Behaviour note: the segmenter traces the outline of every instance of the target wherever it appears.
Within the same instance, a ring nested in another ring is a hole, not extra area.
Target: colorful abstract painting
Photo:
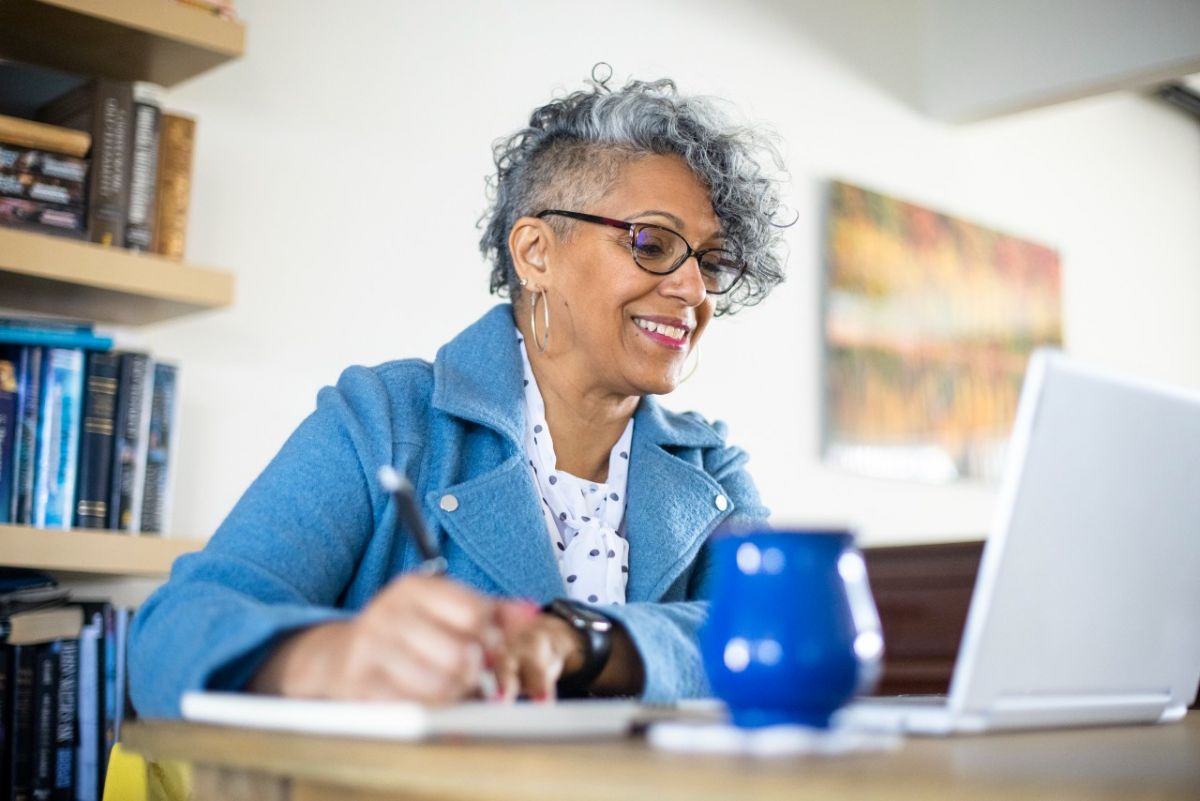
[[[828,462],[868,475],[936,481],[970,478],[993,480],[999,475],[1026,365],[1034,346],[1061,344],[1061,265],[1054,249],[845,183],[833,182],[829,187],[825,239],[825,456]]]

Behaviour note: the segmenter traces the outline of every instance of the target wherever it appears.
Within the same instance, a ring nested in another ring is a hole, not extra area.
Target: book
[[[29,525],[33,520],[33,491],[36,456],[36,442],[40,401],[42,364],[44,352],[40,347],[22,347],[20,354],[18,373],[17,433],[14,443],[13,461],[15,486],[13,491],[11,521],[18,524]]]
[[[107,752],[111,752],[112,746],[120,740],[121,728],[125,718],[127,709],[130,705],[128,698],[127,663],[128,645],[128,629],[131,617],[131,610],[126,607],[113,607],[113,625],[111,631],[114,648],[113,693],[113,722],[111,739],[106,742]]]
[[[191,187],[192,166],[195,144],[195,119],[175,113],[163,113],[160,124],[159,158],[155,204],[155,236],[152,251],[180,261],[184,257]]]
[[[41,587],[33,587],[5,592],[0,597],[0,616],[6,616],[15,613],[56,606],[65,601],[70,595],[69,588],[50,585]]]
[[[117,641],[116,624],[116,608],[109,604],[103,604],[104,625],[103,648],[102,657],[104,662],[100,667],[100,679],[102,684],[103,712],[101,723],[99,746],[100,762],[98,767],[101,777],[106,773],[109,755],[116,740],[117,716],[120,703],[117,680],[117,656],[119,648]]]
[[[103,750],[105,730],[105,624],[107,612],[112,606],[107,602],[82,602],[85,623],[79,636],[79,672],[77,718],[78,741],[76,751],[76,801],[99,801],[103,796],[104,765],[106,756]]]
[[[110,337],[88,332],[76,332],[55,328],[45,328],[25,326],[13,326],[0,322],[0,344],[17,344],[80,349],[107,350],[112,347],[114,340]]]
[[[12,599],[14,593],[20,593],[57,586],[57,582],[53,575],[44,571],[27,568],[0,566],[0,606]]]
[[[58,687],[55,724],[52,796],[55,801],[75,801],[75,753],[78,694],[78,652],[79,644],[77,639],[65,639],[55,644],[58,649]]]
[[[499,704],[480,700],[434,707],[411,702],[347,701],[320,700],[210,691],[188,691],[181,696],[182,717],[186,720],[230,726],[334,736],[409,741],[443,737],[558,741],[571,738],[624,737],[640,721],[654,718],[655,711],[634,700],[603,699],[561,700],[553,704],[533,703]]]
[[[86,216],[82,210],[62,207],[51,203],[0,196],[0,224],[49,233],[65,232],[82,234],[86,228]]]
[[[140,530],[141,501],[146,459],[146,443],[149,420],[150,384],[152,380],[152,361],[146,353],[121,353],[121,363],[118,387],[113,450],[113,461],[108,508],[108,529],[136,532]]]
[[[153,367],[153,379],[150,393],[151,399],[146,448],[146,462],[143,483],[142,510],[139,530],[150,533],[161,533],[165,530],[166,520],[169,511],[170,489],[169,483],[177,408],[177,383],[178,369],[175,365],[155,360]]]
[[[133,127],[130,142],[130,166],[129,191],[124,242],[125,247],[135,250],[149,250],[153,241],[155,217],[154,198],[158,160],[160,118],[165,94],[163,87],[148,82],[140,81],[132,84],[133,114]]]
[[[0,619],[0,642],[6,642],[13,645],[32,645],[62,639],[74,639],[78,637],[82,626],[82,612],[78,606],[65,605],[54,607],[14,613]]]
[[[54,205],[67,210],[82,212],[86,200],[84,184],[59,178],[42,176],[30,171],[8,171],[0,170],[0,195],[13,198],[31,200]]]
[[[0,345],[0,523],[11,522],[13,514],[13,493],[15,486],[15,465],[14,454],[17,429],[18,397],[17,371],[19,363],[20,349],[16,347]]]
[[[9,689],[11,681],[12,661],[12,650],[5,647],[0,647],[0,788],[9,788],[10,782],[8,771],[7,749],[10,724]]]
[[[28,315],[26,316],[0,316],[0,326],[11,328],[35,329],[73,333],[94,333],[94,324],[87,321],[56,317]]]
[[[40,177],[58,179],[82,186],[86,181],[89,170],[89,160],[58,155],[35,149],[15,147],[0,142],[0,171],[7,173],[24,173]]]
[[[34,708],[33,712],[32,763],[31,798],[35,801],[51,801],[53,793],[53,768],[55,756],[55,735],[57,712],[58,674],[58,652],[53,643],[46,643],[37,648],[35,659]]]
[[[76,157],[85,157],[91,145],[91,136],[87,133],[66,128],[0,114],[0,142],[27,148],[33,148]]]
[[[91,241],[107,245],[121,246],[125,239],[125,227],[129,197],[129,158],[131,151],[133,104],[133,88],[130,82],[98,78],[54,100],[38,111],[41,121],[90,133],[92,138],[91,161],[92,178],[89,191],[87,229]]]
[[[10,801],[30,801],[32,790],[34,719],[34,691],[36,667],[35,659],[37,646],[26,645],[9,647],[12,660],[10,679],[9,709],[6,760]]]
[[[44,359],[36,452],[33,509],[33,525],[40,527],[69,529],[73,517],[83,389],[83,351],[74,349],[46,348]]]
[[[84,404],[83,428],[80,445],[78,487],[75,515],[75,527],[105,529],[108,521],[108,507],[112,470],[112,458],[120,355],[112,352],[92,352],[87,357]]]

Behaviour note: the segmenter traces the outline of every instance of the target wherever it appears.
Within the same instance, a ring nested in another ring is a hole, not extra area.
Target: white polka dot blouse
[[[621,532],[633,429],[632,418],[611,451],[607,482],[592,482],[557,469],[553,442],[546,421],[544,402],[531,369],[523,338],[520,343],[524,374],[525,420],[525,447],[529,466],[539,493],[543,515],[568,598],[595,605],[624,604],[629,562],[628,543]]]

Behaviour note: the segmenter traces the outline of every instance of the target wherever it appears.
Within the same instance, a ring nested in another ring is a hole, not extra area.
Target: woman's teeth
[[[683,328],[666,325],[645,320],[639,318],[635,318],[635,323],[641,328],[650,332],[655,332],[673,339],[682,340],[686,337],[687,330]]]

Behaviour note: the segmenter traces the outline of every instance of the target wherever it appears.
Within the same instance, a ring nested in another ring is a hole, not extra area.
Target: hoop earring
[[[680,379],[678,383],[681,384],[690,379],[695,373],[700,366],[701,358],[701,353],[700,346],[696,345],[694,349],[695,355],[695,360],[693,365],[684,377]]]
[[[550,331],[550,317],[547,294],[547,290],[543,288],[539,290],[531,290],[530,309],[530,330],[540,353],[545,353],[549,341]],[[535,312],[539,295],[542,301],[544,322],[544,335],[540,338],[537,333]],[[537,291],[536,296],[531,293]]]

